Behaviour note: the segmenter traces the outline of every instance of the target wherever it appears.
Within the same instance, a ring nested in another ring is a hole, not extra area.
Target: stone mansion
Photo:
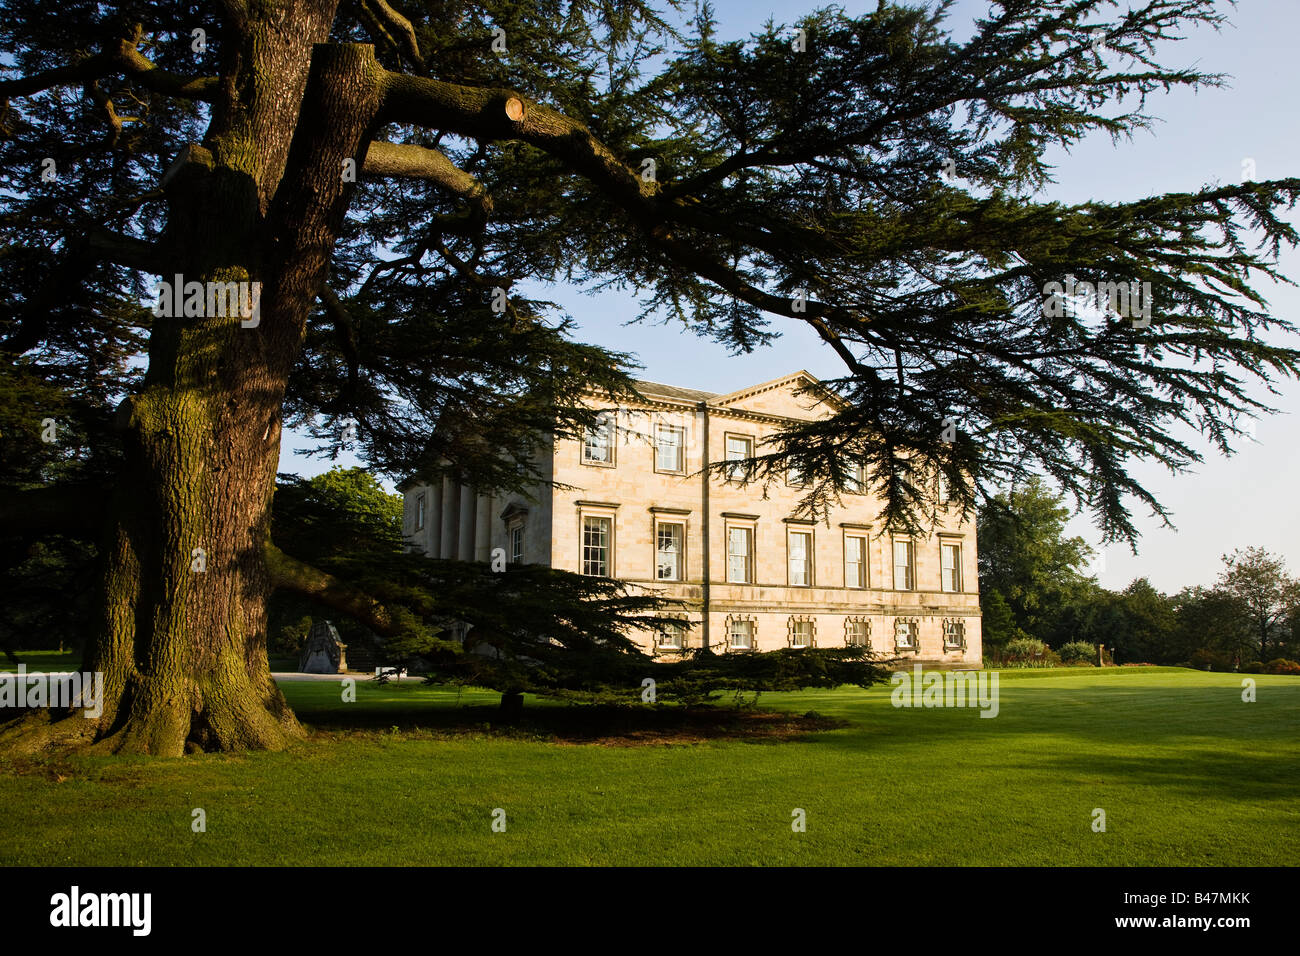
[[[599,425],[580,440],[552,440],[543,475],[566,490],[543,486],[526,495],[488,496],[444,478],[440,485],[404,482],[405,535],[410,544],[435,557],[485,561],[499,548],[510,562],[538,563],[585,574],[615,577],[687,601],[692,628],[672,628],[653,637],[656,652],[665,655],[705,642],[717,652],[736,652],[865,644],[883,656],[980,666],[981,650],[975,527],[941,505],[939,526],[927,537],[887,534],[878,525],[879,503],[869,494],[844,493],[840,506],[816,522],[792,516],[803,492],[796,479],[769,484],[766,499],[760,482],[744,487],[724,477],[704,477],[703,464],[760,454],[763,440],[789,422],[827,414],[811,396],[796,391],[816,380],[803,371],[724,395],[639,381],[636,387],[646,401],[614,406],[592,397],[603,410]]]

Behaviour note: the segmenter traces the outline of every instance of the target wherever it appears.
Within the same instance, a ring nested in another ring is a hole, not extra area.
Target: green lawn
[[[20,769],[0,762],[0,862],[8,864],[582,864],[1289,865],[1300,861],[1300,678],[1258,676],[1258,702],[1241,702],[1241,676],[1166,668],[1001,671],[1000,716],[984,720],[972,709],[894,709],[888,687],[764,695],[764,705],[843,718],[849,725],[781,743],[723,739],[679,745],[615,746],[556,742],[529,728],[504,734],[474,725],[492,720],[492,694],[411,686],[359,686],[359,702],[342,706],[332,684],[286,683],[285,694],[317,733],[294,752],[165,760],[85,758]],[[342,714],[376,728],[357,734],[334,729]],[[191,809],[206,810],[207,833],[191,833]],[[807,811],[807,833],[791,832],[792,809]],[[1092,832],[1094,807],[1106,810],[1107,832]],[[495,807],[506,811],[506,833],[490,829]]]

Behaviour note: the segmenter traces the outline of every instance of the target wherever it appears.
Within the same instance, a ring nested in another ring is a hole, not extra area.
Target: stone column
[[[444,477],[442,482],[439,557],[443,559],[454,559],[456,555],[456,546],[457,524],[459,508],[458,485],[449,477]]]
[[[480,494],[477,500],[477,513],[475,521],[475,546],[474,561],[488,562],[490,558],[490,550],[491,510],[492,500],[491,496]]]
[[[471,488],[462,484],[459,489],[459,525],[457,555],[459,560],[466,561],[474,561],[476,496]]]
[[[442,485],[438,483],[427,486],[427,496],[425,538],[423,544],[425,554],[431,557],[438,557],[440,553],[440,547],[442,512]]]

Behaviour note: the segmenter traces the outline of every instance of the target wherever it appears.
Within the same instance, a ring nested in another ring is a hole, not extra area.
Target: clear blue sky
[[[1223,2],[1232,24],[1218,33],[1204,28],[1167,47],[1162,62],[1230,75],[1229,88],[1174,92],[1149,99],[1147,112],[1158,118],[1153,130],[1113,146],[1105,135],[1052,155],[1057,181],[1043,197],[1068,202],[1129,200],[1163,192],[1193,190],[1211,183],[1240,180],[1243,160],[1254,159],[1258,180],[1300,175],[1300,61],[1294,39],[1300,32],[1300,0],[1245,0],[1235,9]],[[1176,532],[1136,511],[1142,536],[1137,556],[1121,545],[1103,550],[1097,570],[1103,586],[1118,588],[1145,574],[1157,588],[1173,592],[1185,585],[1212,583],[1221,565],[1221,554],[1256,544],[1286,557],[1293,571],[1300,572],[1300,450],[1297,446],[1300,385],[1287,381],[1271,403],[1282,413],[1257,422],[1256,442],[1225,459],[1196,438],[1191,443],[1206,455],[1203,464],[1175,475],[1159,467],[1138,466],[1135,473],[1172,513]],[[610,293],[590,297],[569,286],[543,290],[579,321],[581,339],[636,354],[648,380],[724,392],[803,368],[820,377],[840,374],[839,361],[808,330],[790,320],[773,319],[773,327],[784,334],[774,345],[740,358],[677,327],[651,324],[625,325],[637,306],[628,296]],[[790,23],[818,3],[718,0],[719,38],[748,35],[770,16],[779,23]],[[292,454],[304,442],[287,434],[281,469],[309,475],[327,469],[331,462]],[[1266,286],[1273,311],[1293,321],[1300,319],[1300,289]],[[987,11],[987,3],[969,0],[956,4],[950,23],[958,37],[965,36],[973,19]],[[1098,537],[1086,515],[1073,520],[1071,530],[1097,545]],[[1283,254],[1282,274],[1300,281],[1300,254]],[[850,14],[873,9],[876,2],[842,4]]]

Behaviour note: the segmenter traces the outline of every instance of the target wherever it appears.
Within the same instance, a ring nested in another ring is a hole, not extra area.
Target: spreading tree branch
[[[363,166],[363,174],[384,177],[420,178],[432,182],[445,192],[463,199],[470,205],[472,226],[480,225],[493,211],[493,202],[487,191],[475,177],[459,168],[442,151],[417,145],[406,145],[375,141],[369,145]]]
[[[98,53],[84,58],[77,62],[28,76],[0,81],[0,103],[12,97],[30,96],[56,87],[81,85],[86,86],[112,75],[121,74],[156,92],[171,96],[210,102],[215,100],[219,92],[220,78],[209,76],[197,77],[172,73],[159,68],[137,50],[143,28],[136,24],[133,37],[116,39]]]
[[[354,6],[367,31],[376,39],[387,43],[411,64],[421,76],[427,76],[429,71],[419,49],[413,26],[409,19],[399,13],[385,0],[357,0]]]
[[[314,602],[345,614],[382,636],[391,637],[406,633],[416,625],[414,617],[401,609],[391,609],[364,591],[285,553],[269,541],[265,549],[265,559],[273,588],[298,594]]]

